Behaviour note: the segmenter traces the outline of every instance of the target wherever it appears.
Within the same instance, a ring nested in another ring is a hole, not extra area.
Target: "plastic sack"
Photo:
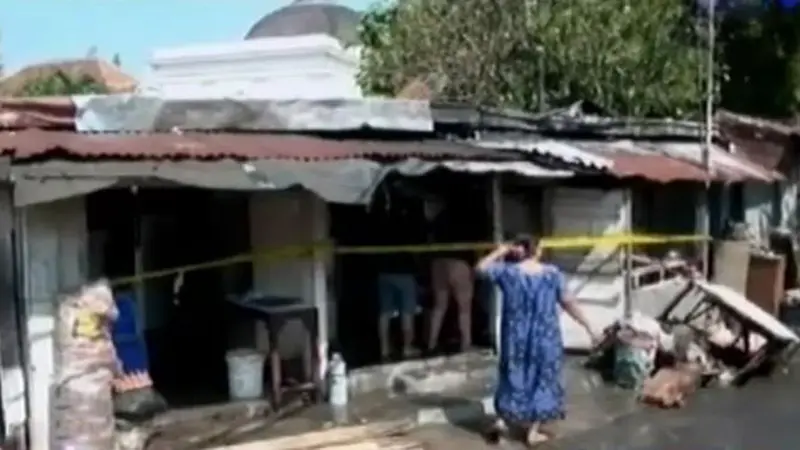
[[[110,288],[105,281],[83,287],[75,293],[62,296],[59,301],[56,331],[56,347],[57,369],[54,404],[54,417],[55,421],[53,441],[55,450],[108,450],[114,448],[115,434],[112,393],[112,383],[118,368],[117,358],[110,335],[110,324],[116,319],[117,311]]]
[[[116,416],[131,422],[139,422],[148,420],[155,416],[167,410],[167,404],[165,400],[156,390],[151,387],[142,387],[142,388],[116,393],[114,397],[114,412]]]

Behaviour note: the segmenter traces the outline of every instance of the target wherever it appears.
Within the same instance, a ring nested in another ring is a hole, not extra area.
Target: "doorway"
[[[249,251],[249,217],[247,195],[186,188],[153,188],[134,191],[130,189],[113,189],[91,194],[87,199],[87,217],[90,245],[90,273],[112,279],[130,276],[138,271],[149,272],[204,263]],[[224,355],[227,349],[227,315],[226,296],[245,292],[250,286],[251,268],[249,264],[185,271],[177,284],[175,274],[146,279],[139,284],[133,283],[115,287],[115,296],[125,292],[133,294],[137,308],[141,336],[145,340],[150,366],[150,374],[156,387],[172,406],[211,403],[227,399],[227,375]]]
[[[370,205],[330,205],[330,234],[338,246],[387,246],[458,242],[485,242],[490,240],[491,219],[486,199],[486,179],[479,177],[441,172],[416,178],[390,177],[379,187]],[[388,252],[337,256],[335,262],[334,286],[336,290],[338,343],[350,367],[370,366],[381,362],[378,327],[379,308],[377,280],[379,273],[387,267],[414,274],[417,282],[419,312],[415,321],[415,347],[421,352],[427,346],[429,313],[432,304],[430,284],[430,253]],[[487,347],[492,344],[489,329],[488,308],[491,291],[480,280],[476,280],[472,305],[472,340],[474,346]],[[454,353],[460,350],[456,302],[451,301],[439,336],[437,352]],[[444,206],[435,222],[450,224],[446,227],[438,226],[426,214],[425,203],[434,198]],[[393,349],[401,349],[401,322],[397,319],[392,321]],[[476,261],[477,251],[459,255],[471,265]],[[396,350],[393,360],[401,358]]]

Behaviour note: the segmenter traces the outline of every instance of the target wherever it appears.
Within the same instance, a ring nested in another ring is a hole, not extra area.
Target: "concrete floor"
[[[616,418],[612,422],[566,436],[539,448],[557,450],[674,450],[679,448],[713,450],[796,450],[800,439],[800,424],[797,419],[800,400],[800,364],[796,364],[791,373],[776,375],[769,379],[755,380],[741,389],[707,389],[694,394],[687,407],[679,410],[663,410],[643,408]],[[465,450],[491,448],[475,432],[463,427],[450,426],[423,427],[413,432],[415,439],[424,442],[432,449],[454,449]],[[525,448],[520,443],[504,443],[500,448]]]
[[[750,450],[757,445],[762,450],[797,450],[800,437],[800,424],[797,420],[800,400],[800,362],[794,363],[788,373],[779,373],[768,379],[757,379],[742,388],[712,388],[699,391],[692,396],[687,407],[679,410],[659,410],[636,404],[634,392],[621,390],[599,383],[596,376],[581,367],[581,358],[569,360],[565,370],[568,399],[567,419],[558,426],[559,439],[542,448],[573,450],[672,450],[680,448],[711,450]],[[348,416],[352,424],[405,421],[418,427],[411,433],[415,439],[426,443],[428,448],[463,450],[489,448],[480,435],[482,414],[473,415],[470,420],[426,425],[419,420],[419,408],[454,408],[478,404],[492,391],[484,385],[452,392],[420,395],[388,395],[385,391],[353,397]],[[212,443],[216,445],[263,440],[331,427],[331,415],[327,405],[315,405],[277,421],[261,418],[241,423],[241,430]],[[211,445],[176,446],[174,441],[165,448],[203,448]],[[501,448],[524,448],[520,443],[504,443]],[[213,422],[222,425],[218,417]]]

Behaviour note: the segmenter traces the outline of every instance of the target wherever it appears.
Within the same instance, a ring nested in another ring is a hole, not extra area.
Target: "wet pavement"
[[[754,380],[742,388],[712,388],[700,390],[690,397],[687,407],[676,410],[660,410],[635,403],[635,394],[602,384],[598,376],[581,367],[582,358],[572,358],[565,367],[565,376],[568,389],[568,418],[556,428],[560,438],[540,448],[558,450],[673,450],[677,448],[712,450],[750,450],[757,445],[762,450],[782,450],[797,449],[800,436],[800,362],[794,363],[789,373],[778,373],[769,378]],[[448,407],[475,403],[492,391],[485,385],[446,394],[416,395],[388,395],[380,392],[356,396],[350,406],[349,424],[403,421],[414,424],[419,408]],[[260,418],[239,424],[236,431],[221,439],[214,439],[213,445],[230,444],[297,434],[332,427],[330,411],[326,405],[316,405],[279,420]],[[461,450],[491,448],[483,440],[479,431],[486,425],[478,415],[473,422],[418,427],[410,433],[415,440],[426,443],[428,449]],[[520,443],[504,443],[501,448],[525,448]]]
[[[755,380],[742,388],[700,390],[690,398],[690,403],[684,409],[664,410],[642,407],[616,418],[609,423],[568,435],[537,448],[557,450],[673,450],[681,448],[711,450],[796,450],[800,444],[800,407],[800,364],[796,364],[790,374],[776,374],[772,378]],[[413,433],[415,438],[426,443],[429,448],[466,450],[471,449],[496,448],[486,445],[477,432],[466,427],[440,426],[419,429]],[[503,443],[500,448],[525,448],[519,443]]]

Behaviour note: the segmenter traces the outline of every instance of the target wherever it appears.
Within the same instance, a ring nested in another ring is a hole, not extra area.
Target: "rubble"
[[[757,373],[766,373],[785,362],[797,350],[800,339],[795,333],[771,315],[734,290],[723,285],[687,277],[685,289],[655,318],[636,312],[630,318],[618,321],[605,331],[605,338],[591,359],[594,366],[605,371],[606,377],[621,387],[636,389],[642,402],[664,408],[682,407],[696,388],[712,384],[722,386],[741,384]]]

